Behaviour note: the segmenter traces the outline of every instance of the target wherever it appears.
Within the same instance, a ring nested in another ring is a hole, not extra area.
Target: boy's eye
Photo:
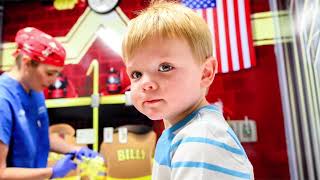
[[[135,71],[131,73],[131,78],[134,79],[139,79],[142,75],[142,73],[140,72]]]
[[[167,72],[172,70],[173,68],[171,65],[167,64],[161,64],[159,67],[159,71],[162,72]]]

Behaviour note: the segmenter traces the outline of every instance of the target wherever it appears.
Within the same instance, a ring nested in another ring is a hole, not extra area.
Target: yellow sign
[[[54,4],[53,2],[55,9],[60,10],[62,10],[73,9],[78,2],[78,0],[54,0]]]
[[[117,155],[118,161],[137,160],[144,160],[146,158],[146,154],[144,150],[142,149],[135,149],[129,148],[127,149],[121,149],[117,150]]]

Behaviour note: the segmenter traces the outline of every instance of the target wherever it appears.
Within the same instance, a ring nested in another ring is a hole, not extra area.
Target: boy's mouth
[[[143,102],[143,104],[155,104],[161,101],[161,99],[151,99],[153,100],[148,100]]]

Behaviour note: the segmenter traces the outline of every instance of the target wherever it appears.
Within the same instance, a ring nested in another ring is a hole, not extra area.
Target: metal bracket
[[[91,97],[92,101],[91,102],[91,106],[92,108],[99,107],[100,103],[100,95],[98,94],[92,94]]]

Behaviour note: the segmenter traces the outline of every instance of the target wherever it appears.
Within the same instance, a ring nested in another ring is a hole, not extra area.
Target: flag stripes
[[[195,10],[198,14],[202,16],[207,23],[213,36],[212,43],[213,41],[214,53],[219,63],[218,72],[223,73],[237,71],[250,68],[256,65],[253,46],[250,16],[250,2],[246,0],[181,0],[185,5]]]

